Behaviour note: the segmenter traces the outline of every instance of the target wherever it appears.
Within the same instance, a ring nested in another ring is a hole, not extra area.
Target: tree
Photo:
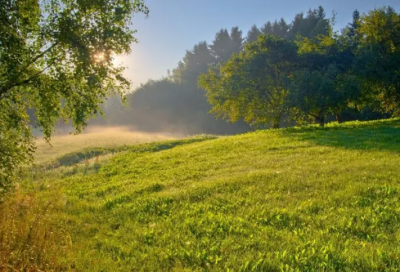
[[[295,39],[299,35],[303,37],[309,38],[316,37],[319,35],[328,35],[330,30],[330,23],[326,16],[324,9],[321,6],[316,9],[311,9],[307,12],[307,16],[305,18],[303,13],[297,14],[291,24],[291,27],[288,34],[288,38]]]
[[[242,35],[242,31],[237,27],[233,27],[231,30],[230,34],[231,44],[230,49],[232,53],[236,53],[236,54],[242,51],[243,49],[243,44],[244,40]]]
[[[358,30],[360,25],[360,14],[358,10],[355,10],[353,13],[353,19],[352,23],[349,23],[348,26],[349,31],[348,32],[348,36],[351,38],[357,38],[358,34]]]
[[[215,59],[216,63],[223,63],[227,61],[234,53],[239,53],[243,48],[243,44],[242,31],[240,31],[238,27],[233,27],[231,30],[230,35],[226,29],[222,29],[215,35],[215,39],[209,47],[212,55]]]
[[[95,0],[91,1],[69,0],[50,1],[44,0],[2,0],[0,8],[0,191],[4,191],[11,185],[11,178],[17,169],[32,158],[34,147],[27,111],[30,107],[35,110],[37,121],[36,125],[41,128],[46,139],[50,138],[56,121],[60,119],[70,120],[78,132],[84,128],[89,117],[99,111],[99,105],[105,97],[112,93],[122,94],[131,87],[128,81],[122,76],[123,68],[114,66],[113,55],[130,52],[130,43],[137,41],[133,36],[135,31],[130,28],[132,13],[141,12],[147,15],[148,11],[142,0],[121,1],[117,0]]]
[[[215,38],[212,43],[209,47],[212,55],[215,59],[217,64],[218,63],[224,62],[229,59],[232,53],[230,51],[231,39],[227,29],[221,29],[220,31],[216,33]]]
[[[327,114],[335,114],[339,123],[341,119],[340,113],[352,103],[354,104],[359,98],[360,85],[359,80],[354,71],[353,66],[354,57],[351,45],[347,40],[339,37],[331,36],[319,36],[317,40],[312,40],[305,38],[299,43],[299,64],[293,75],[290,96],[291,94],[291,106],[297,109],[305,115],[312,116],[320,126],[324,126]]]
[[[264,24],[265,25],[261,28],[261,32],[264,34],[269,35],[274,35],[274,32],[273,25],[269,20],[268,22]]]
[[[262,34],[260,30],[258,29],[256,25],[253,25],[250,30],[249,30],[247,34],[246,41],[247,42],[257,41],[259,35],[260,36]]]
[[[183,60],[178,63],[178,67],[173,70],[173,77],[175,81],[180,82],[192,82],[196,87],[197,77],[203,72],[207,71],[209,65],[215,62],[215,58],[211,54],[211,52],[206,42],[200,42],[194,46],[192,50],[187,50]],[[228,36],[229,39],[229,33]]]
[[[274,128],[278,128],[283,116],[288,113],[286,101],[288,95],[289,77],[296,59],[296,47],[294,43],[275,36],[267,35],[261,35],[256,42],[246,44],[244,52],[234,56],[223,66],[218,70],[210,69],[207,74],[204,74],[199,77],[199,86],[206,90],[209,103],[213,106],[211,111],[218,116],[233,122],[235,122],[242,118],[248,123],[253,125],[268,124]]]
[[[357,53],[357,69],[363,80],[364,91],[374,100],[379,101],[385,112],[395,116],[400,116],[400,44],[400,14],[396,13],[392,7],[376,9],[361,17],[359,27],[356,29],[359,36],[359,49]]]
[[[261,32],[264,34],[271,35],[276,35],[283,38],[287,38],[288,36],[290,27],[282,17],[279,22],[277,21],[273,22],[275,23],[268,22],[261,28]]]

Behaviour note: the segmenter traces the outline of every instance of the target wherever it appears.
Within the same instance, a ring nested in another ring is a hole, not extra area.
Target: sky
[[[287,22],[291,22],[295,15],[300,12],[306,12],[310,8],[316,8],[321,5],[325,9],[327,16],[331,17],[333,11],[336,15],[336,22],[335,29],[341,29],[352,20],[352,13],[356,8],[362,13],[383,6],[392,6],[396,11],[400,11],[400,0],[282,0],[193,0],[144,0],[150,11],[148,18],[141,14],[134,14],[132,27],[138,31],[135,35],[139,42],[131,45],[132,52],[128,55],[117,57],[117,61],[127,67],[124,75],[132,81],[134,89],[150,79],[159,79],[167,75],[167,70],[172,70],[184,56],[186,51],[192,49],[194,45],[202,41],[212,42],[217,32],[222,28],[230,29],[237,26],[243,31],[244,37],[253,24],[260,27],[266,22],[284,18]]]

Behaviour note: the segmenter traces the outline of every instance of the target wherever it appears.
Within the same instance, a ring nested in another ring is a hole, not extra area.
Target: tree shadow
[[[358,150],[386,151],[400,154],[400,119],[391,119],[387,120],[383,120],[366,122],[351,122],[340,124],[331,124],[324,128],[320,128],[315,126],[289,128],[282,131],[282,135],[288,137],[295,137],[301,140],[308,141],[323,146],[327,146]]]

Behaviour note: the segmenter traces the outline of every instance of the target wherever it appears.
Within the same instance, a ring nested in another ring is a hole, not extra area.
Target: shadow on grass
[[[282,135],[288,137],[295,137],[301,140],[309,141],[318,145],[336,147],[350,149],[363,150],[386,151],[392,152],[400,154],[400,119],[391,119],[386,120],[367,122],[351,122],[340,124],[331,124],[324,128],[321,128],[313,126],[298,128],[291,128],[282,130]]]
[[[132,152],[137,153],[156,152],[161,151],[173,148],[177,146],[183,145],[210,140],[217,138],[217,136],[209,135],[202,136],[198,136],[193,138],[186,139],[166,141],[128,146],[127,145],[115,147],[110,147],[88,148],[84,149],[80,151],[66,154],[60,157],[45,167],[48,168],[56,168],[62,166],[71,166],[82,162],[88,160],[101,156],[122,152]]]

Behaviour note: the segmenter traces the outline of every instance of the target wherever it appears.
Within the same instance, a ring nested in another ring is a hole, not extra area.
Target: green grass
[[[335,271],[398,271],[400,263],[400,119],[362,123],[355,122],[321,128],[313,127],[262,131],[229,137],[203,137],[127,147],[104,162],[91,160],[72,166],[65,165],[46,172],[32,172],[28,179],[36,180],[29,186],[44,196],[58,190],[65,194],[66,204],[53,215],[55,224],[68,232],[72,239],[73,259],[68,264],[69,268],[79,271]]]

